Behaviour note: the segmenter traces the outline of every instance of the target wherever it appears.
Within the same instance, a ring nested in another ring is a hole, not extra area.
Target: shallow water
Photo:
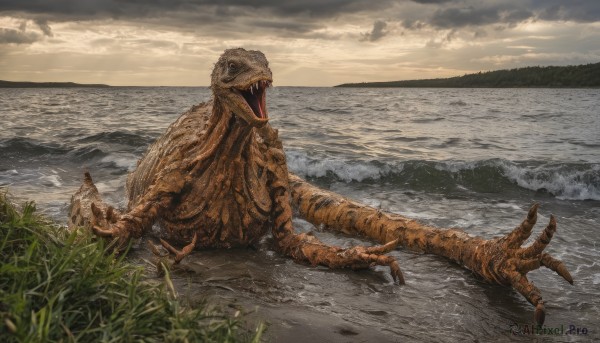
[[[588,331],[586,336],[524,336],[522,340],[540,339],[574,341],[600,338],[600,250],[599,243],[600,192],[600,90],[540,89],[357,89],[280,87],[269,90],[268,101],[272,125],[280,130],[290,169],[320,186],[368,204],[441,227],[460,227],[471,234],[489,238],[506,233],[521,221],[532,202],[541,203],[538,233],[552,212],[558,219],[558,231],[546,251],[564,260],[576,280],[573,287],[548,270],[537,270],[529,274],[546,299],[548,327],[575,325]],[[267,237],[259,250],[243,250],[195,252],[184,264],[188,271],[176,271],[175,280],[181,293],[193,296],[205,294],[226,307],[258,310],[251,318],[266,318],[271,324],[268,335],[274,340],[403,341],[512,340],[511,325],[531,323],[533,308],[513,290],[486,284],[469,272],[439,257],[397,250],[392,253],[400,262],[408,284],[401,287],[393,285],[385,268],[359,272],[336,271],[297,264],[275,253]],[[68,201],[81,182],[83,170],[90,170],[106,201],[125,207],[124,179],[149,144],[160,135],[169,124],[191,105],[208,99],[210,94],[207,88],[116,88],[100,89],[0,89],[0,183],[21,199],[34,199],[43,213],[65,223]],[[371,242],[319,231],[315,234],[328,243],[346,246]],[[141,247],[132,253],[132,259],[151,259]],[[300,218],[294,222],[299,231],[315,230]]]

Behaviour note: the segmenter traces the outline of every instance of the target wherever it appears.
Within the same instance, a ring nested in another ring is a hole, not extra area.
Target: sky
[[[349,82],[406,80],[458,76],[468,73],[528,66],[573,65],[600,62],[600,0],[407,0],[401,1],[379,0],[220,0],[0,0],[0,79],[15,81],[102,83],[113,85],[165,86],[209,86],[212,66],[225,49],[239,47],[263,51],[267,57],[274,75],[274,86],[329,86]]]

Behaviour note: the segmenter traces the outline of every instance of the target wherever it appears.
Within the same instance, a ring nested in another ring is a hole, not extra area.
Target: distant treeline
[[[94,88],[103,87],[110,87],[109,85],[101,84],[81,84],[70,82],[22,82],[6,81],[0,80],[0,88],[62,88],[85,87],[96,87]]]
[[[559,66],[537,67],[527,67],[514,69],[483,72],[448,78],[379,82],[370,82],[341,84],[335,87],[415,87],[482,88],[537,87],[544,88],[589,88],[600,87],[600,63],[582,65],[558,67]]]

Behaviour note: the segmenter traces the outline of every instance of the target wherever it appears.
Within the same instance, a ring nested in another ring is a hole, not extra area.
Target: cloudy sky
[[[18,81],[66,81],[130,85],[207,86],[213,64],[225,48],[240,47],[264,51],[271,64],[276,85],[329,86],[345,82],[401,80],[455,76],[473,72],[537,65],[568,65],[600,62],[600,0],[408,0],[401,1],[379,0],[220,0],[0,0],[0,79]]]

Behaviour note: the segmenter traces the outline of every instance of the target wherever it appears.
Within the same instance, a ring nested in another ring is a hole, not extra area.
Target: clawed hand
[[[385,244],[371,247],[357,246],[340,251],[338,254],[343,261],[353,269],[361,269],[376,265],[389,266],[391,275],[394,281],[401,285],[405,284],[404,278],[398,263],[394,257],[386,255],[383,255],[395,249],[399,240],[397,239]]]
[[[114,238],[108,246],[108,250],[113,250],[120,253],[128,244],[130,237],[130,233],[126,226],[126,216],[122,215],[110,205],[105,212],[93,203],[91,205],[93,217],[91,221],[91,228],[93,233],[97,236],[101,237]]]
[[[543,324],[545,317],[545,308],[540,291],[526,277],[527,273],[543,266],[554,271],[572,285],[573,279],[563,262],[553,257],[547,253],[543,252],[556,230],[556,219],[551,215],[549,223],[537,239],[529,247],[520,247],[531,235],[532,229],[537,220],[538,203],[531,207],[525,220],[510,233],[503,237],[485,241],[476,247],[472,261],[474,265],[468,265],[468,267],[481,275],[486,279],[500,284],[513,287],[536,307],[534,319],[538,325]]]

